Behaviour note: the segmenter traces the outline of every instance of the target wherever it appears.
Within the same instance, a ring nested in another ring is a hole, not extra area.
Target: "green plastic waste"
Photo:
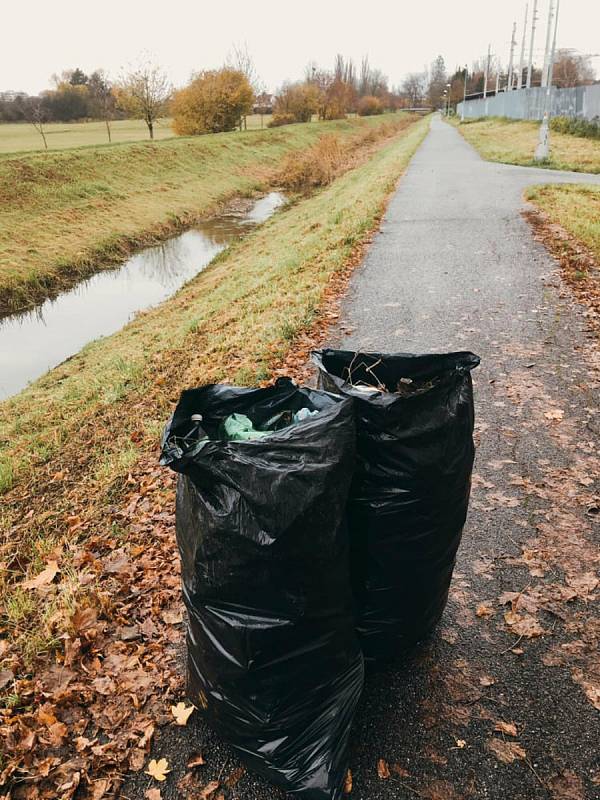
[[[307,408],[303,408],[294,414],[290,411],[280,412],[263,424],[266,429],[260,430],[255,429],[251,419],[243,414],[235,413],[229,416],[224,420],[222,433],[224,438],[230,441],[249,441],[266,436],[283,427],[301,422],[319,413],[318,411],[312,411]]]
[[[260,431],[255,429],[250,418],[243,414],[234,413],[225,419],[223,425],[225,437],[231,441],[247,441],[263,437],[269,435],[270,431]]]

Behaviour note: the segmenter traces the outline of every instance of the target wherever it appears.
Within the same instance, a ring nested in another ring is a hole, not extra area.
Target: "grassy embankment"
[[[155,464],[158,435],[182,388],[213,381],[230,381],[249,384],[268,378],[273,364],[287,351],[294,337],[318,320],[327,284],[343,269],[377,222],[393,188],[430,124],[426,118],[386,139],[372,143],[362,159],[354,156],[353,167],[311,197],[297,201],[220,255],[213,264],[166,303],[139,316],[116,335],[92,343],[15,398],[0,405],[0,484],[4,493],[2,519],[4,546],[1,594],[7,613],[4,625],[16,651],[30,660],[56,643],[61,632],[69,628],[72,611],[78,604],[93,604],[102,575],[83,585],[70,563],[72,551],[92,538],[97,552],[101,541],[128,543],[116,511],[134,482],[140,480],[141,463]],[[54,553],[60,553],[58,578],[38,598],[21,585],[24,578],[37,575]],[[246,137],[228,138],[226,148],[242,152]],[[312,125],[282,135],[306,136]],[[353,129],[346,123],[334,127],[341,131]]]
[[[326,131],[337,134],[342,141],[396,120],[407,119],[406,115],[388,115],[384,117],[288,126],[278,129],[174,139],[152,143],[126,144],[0,158],[0,312],[26,306],[103,267],[121,260],[134,248],[166,236],[235,195],[249,194],[269,183],[286,153],[307,147]]]
[[[453,120],[464,138],[477,149],[483,158],[493,161],[530,166],[543,166],[549,168],[582,172],[600,173],[600,141],[552,131],[550,135],[551,153],[549,160],[541,164],[533,161],[534,153],[538,140],[539,122],[512,120],[501,118],[486,118],[463,123]]]
[[[49,123],[43,127],[50,151],[77,147],[102,145],[108,142],[106,127],[104,122]],[[0,123],[0,155],[19,152],[44,150],[42,138],[30,123]],[[148,130],[143,120],[116,120],[110,123],[113,143],[144,141],[148,139]],[[170,119],[166,118],[156,122],[154,134],[157,140],[174,137]],[[264,115],[261,122],[261,115],[249,115],[247,119],[247,126],[249,130],[259,129],[270,121],[271,115]]]

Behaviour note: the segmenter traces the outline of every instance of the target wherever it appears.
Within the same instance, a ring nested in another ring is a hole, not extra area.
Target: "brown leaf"
[[[225,786],[230,789],[236,786],[245,773],[245,769],[242,767],[237,767],[224,781]]]
[[[392,772],[396,775],[401,778],[406,778],[410,777],[410,773],[405,769],[395,762],[390,768]]]
[[[161,794],[160,789],[156,788],[152,789],[149,789],[146,791],[144,796],[145,800],[161,800]]]
[[[419,792],[419,796],[425,800],[461,800],[462,796],[458,794],[454,787],[449,782],[441,780],[434,780],[427,786],[423,790]]]
[[[543,635],[545,631],[536,618],[528,614],[522,615],[511,610],[505,613],[504,617],[506,624],[510,627],[511,631],[520,636],[526,638],[531,638]]]
[[[495,680],[492,676],[482,675],[479,679],[479,684],[483,687],[487,687],[491,686],[495,684]]]
[[[183,620],[183,609],[179,609],[174,611],[170,610],[163,611],[161,615],[163,620],[166,624],[173,625],[180,624]]]
[[[489,750],[503,763],[509,764],[516,760],[526,759],[526,752],[518,743],[510,741],[506,741],[499,738],[492,738],[487,744]]]
[[[198,796],[199,800],[207,800],[218,790],[220,785],[219,781],[215,780],[208,783],[200,792]]]
[[[343,793],[347,795],[351,794],[353,785],[352,773],[350,769],[348,769],[345,777]]]
[[[476,617],[489,617],[494,615],[495,611],[491,608],[483,603],[482,603],[477,606],[476,611]]]
[[[187,763],[187,769],[193,769],[197,767],[205,764],[205,761],[201,753],[197,753],[192,755],[189,759]]]
[[[40,589],[50,584],[59,572],[58,562],[55,559],[47,563],[46,568],[35,577],[22,583],[21,585],[23,589]]]
[[[12,682],[14,678],[13,672],[10,670],[0,670],[0,690],[5,688],[8,684]]]
[[[377,772],[380,779],[384,780],[389,779],[390,775],[389,768],[387,762],[383,759],[379,759],[377,765]]]
[[[494,727],[494,731],[502,733],[514,737],[518,737],[517,729],[515,723],[511,722],[497,721]]]
[[[544,417],[549,420],[555,421],[559,421],[563,419],[564,415],[564,411],[560,409],[555,408],[549,410],[544,413]]]
[[[551,778],[548,782],[548,789],[553,800],[585,800],[586,796],[585,788],[580,778],[573,772],[569,770],[565,770],[560,774]]]

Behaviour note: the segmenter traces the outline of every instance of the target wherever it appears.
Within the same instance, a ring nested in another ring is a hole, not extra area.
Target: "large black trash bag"
[[[276,784],[309,800],[337,800],[342,796],[350,728],[363,683],[363,661],[353,624],[345,506],[355,462],[355,427],[351,402],[326,393],[297,387],[290,381],[281,378],[276,385],[262,390],[213,385],[184,392],[164,435],[161,462],[181,473],[177,490],[177,538],[182,564],[183,595],[188,612],[188,692],[191,700],[249,767]],[[280,411],[319,410],[319,414],[248,443],[219,440],[222,420],[233,413],[246,414],[259,430]],[[202,414],[199,424],[190,418]]]
[[[455,561],[468,508],[474,451],[473,439],[474,409],[470,371],[479,364],[479,358],[468,351],[440,355],[378,354],[323,349],[312,354],[319,371],[319,387],[354,400],[358,439],[357,452],[358,465],[350,493],[348,509],[351,544],[351,573],[356,604],[357,628],[367,661],[390,659],[426,636],[440,619],[446,604]],[[373,392],[365,387],[375,385],[380,389]]]

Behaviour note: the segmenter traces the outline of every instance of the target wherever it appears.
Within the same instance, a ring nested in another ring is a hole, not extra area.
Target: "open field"
[[[381,126],[412,124],[417,117],[399,114],[365,119],[356,118],[332,122],[291,125],[283,128],[171,139],[167,141],[77,149],[0,159],[0,312],[30,305],[54,291],[121,259],[137,246],[158,240],[205,214],[233,196],[250,193],[270,183],[286,153],[308,147],[324,133],[335,133],[342,141],[360,137]]]
[[[358,165],[312,197],[295,203],[218,257],[214,263],[168,302],[139,316],[119,333],[93,343],[13,399],[0,405],[0,486],[4,492],[2,522],[7,559],[18,548],[19,558],[2,574],[4,607],[9,609],[7,624],[17,647],[31,658],[57,642],[77,604],[96,603],[97,580],[87,583],[69,562],[74,552],[85,545],[86,536],[128,537],[114,518],[115,506],[130,488],[128,478],[141,460],[154,459],[160,430],[181,388],[224,379],[247,384],[268,378],[272,363],[286,352],[294,336],[316,319],[327,282],[341,269],[376,222],[388,196],[429,126],[429,119],[421,121],[371,147]],[[52,553],[61,551],[61,579],[41,601],[31,604],[31,595],[21,585],[24,575],[37,575]]]
[[[44,127],[49,149],[54,150],[108,144],[107,130],[104,122],[49,123]],[[0,123],[0,155],[18,152],[44,150],[44,145],[40,135],[30,123]],[[144,141],[148,140],[148,130],[143,120],[116,120],[111,122],[111,134],[113,143]],[[157,121],[155,128],[155,140],[176,137],[171,128],[171,120],[167,118]],[[248,130],[260,129],[262,125],[266,126],[271,117],[264,114],[262,121],[260,115],[250,115],[247,119]]]
[[[464,138],[478,150],[482,157],[488,160],[529,166],[533,164],[555,169],[600,173],[600,141],[554,132],[550,132],[551,154],[549,161],[543,164],[532,161],[538,140],[539,123],[534,121],[524,121],[495,118],[489,118],[461,123],[455,119],[454,123]]]

